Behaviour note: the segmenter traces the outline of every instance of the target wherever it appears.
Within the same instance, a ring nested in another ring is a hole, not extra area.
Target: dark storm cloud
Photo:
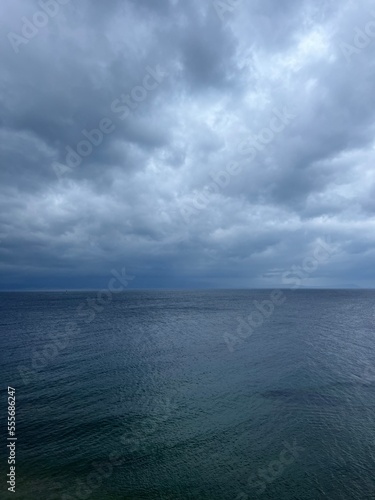
[[[322,238],[329,238],[336,251],[309,278],[305,285],[340,286],[349,283],[372,287],[374,211],[374,135],[375,19],[371,2],[292,0],[281,2],[274,0],[228,2],[228,9],[220,10],[215,0],[206,2],[173,0],[82,1],[7,1],[0,7],[2,48],[0,87],[0,190],[1,271],[3,288],[101,287],[112,269],[125,267],[137,276],[133,286],[223,286],[273,286],[281,283],[281,274],[312,254]]]

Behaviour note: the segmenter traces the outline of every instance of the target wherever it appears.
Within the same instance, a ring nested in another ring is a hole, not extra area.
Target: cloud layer
[[[283,274],[312,255],[320,241],[329,241],[334,251],[331,258],[307,277],[304,286],[373,286],[375,223],[374,141],[375,11],[370,1],[298,0],[207,1],[159,0],[93,1],[41,0],[37,2],[7,0],[0,6],[2,49],[0,81],[0,203],[0,268],[2,289],[96,288],[107,282],[111,269],[125,268],[136,277],[132,285],[142,287],[270,287],[283,285]]]

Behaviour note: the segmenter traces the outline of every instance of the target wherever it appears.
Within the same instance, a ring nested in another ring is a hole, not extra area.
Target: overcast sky
[[[234,288],[284,286],[292,266],[306,266],[302,286],[373,287],[375,268],[375,160],[375,5],[371,1],[323,0],[116,0],[4,1],[0,3],[1,31],[0,112],[1,289],[44,289],[105,287],[113,269],[125,269],[134,276],[131,287]],[[318,252],[322,245],[329,245],[330,252]]]

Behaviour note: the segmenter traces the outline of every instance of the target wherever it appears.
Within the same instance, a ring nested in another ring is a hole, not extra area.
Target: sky
[[[375,139],[375,3],[365,0],[141,0],[4,0],[0,5],[1,28],[0,87],[0,290],[88,289],[105,287],[114,271],[132,274],[131,288],[269,288],[289,285],[294,281],[302,287],[373,287],[375,282]]]

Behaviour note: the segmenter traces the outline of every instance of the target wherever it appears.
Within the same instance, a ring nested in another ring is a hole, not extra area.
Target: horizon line
[[[375,290],[375,287],[363,287],[355,286],[331,287],[333,286],[325,287],[296,287],[296,288],[277,286],[272,287],[246,287],[240,288],[234,287],[222,288],[216,287],[218,288],[176,288],[172,287],[160,288],[147,287],[143,288],[125,288],[121,291],[113,292],[114,295],[128,292],[143,291],[250,291],[285,290],[289,291],[322,290],[355,290],[360,291]],[[0,293],[67,293],[90,292],[103,292],[107,288],[82,288],[70,289],[61,288],[57,289],[8,289],[0,290]]]

